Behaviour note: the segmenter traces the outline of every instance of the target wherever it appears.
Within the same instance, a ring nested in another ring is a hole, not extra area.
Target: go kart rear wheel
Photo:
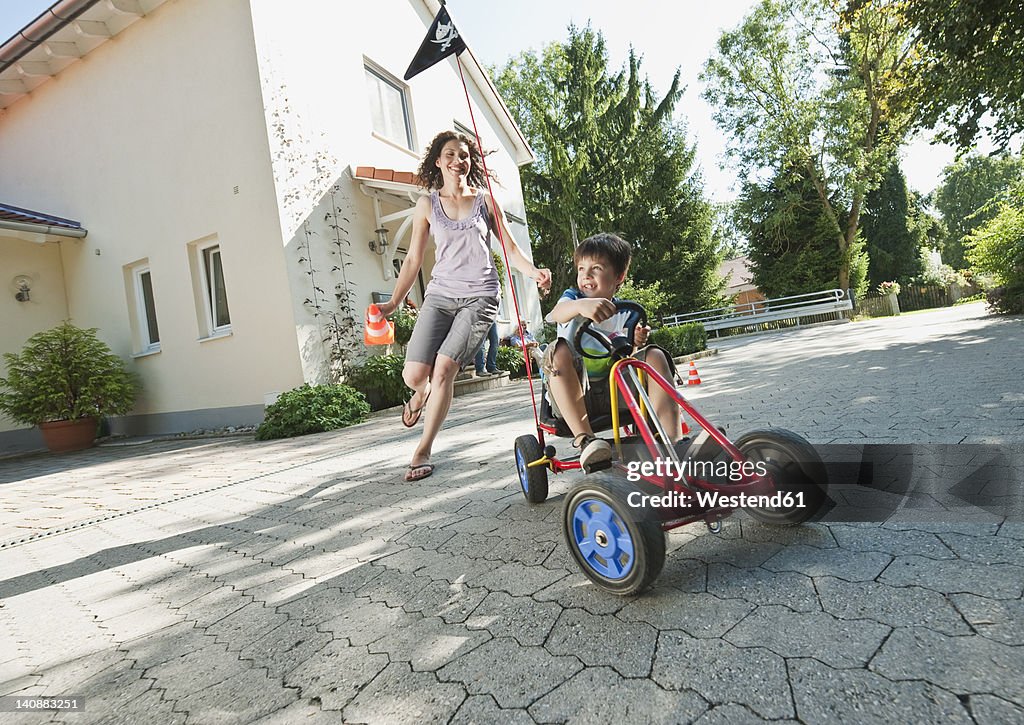
[[[596,480],[591,476],[568,493],[563,513],[563,526],[566,542],[573,557],[590,580],[606,591],[625,596],[637,594],[647,587],[657,577],[664,565],[666,553],[666,535],[647,510],[629,506],[628,497],[635,489],[615,479]]]
[[[763,462],[775,483],[777,493],[792,494],[792,505],[773,507],[748,507],[744,509],[755,519],[766,524],[782,526],[792,526],[805,522],[817,513],[827,498],[827,472],[824,464],[813,446],[800,435],[784,429],[769,429],[748,432],[736,442],[736,446],[753,463]]]
[[[543,457],[544,453],[536,436],[532,435],[524,435],[517,438],[514,445],[514,452],[519,479],[524,496],[528,502],[532,504],[544,502],[548,495],[548,469],[544,465],[528,467],[528,464]]]

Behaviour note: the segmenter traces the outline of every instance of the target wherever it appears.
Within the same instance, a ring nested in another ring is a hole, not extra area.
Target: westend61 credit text
[[[698,489],[694,491],[669,491],[655,495],[634,491],[627,496],[627,504],[632,507],[657,507],[670,508],[685,507],[695,503],[706,508],[728,507],[733,508],[756,507],[789,508],[805,506],[804,493],[779,492],[769,495],[763,494],[753,495],[745,493],[730,494]],[[667,459],[658,459],[654,461],[630,462],[627,466],[627,480],[634,483],[644,477],[670,478],[678,482],[687,477],[706,478],[715,477],[737,482],[755,476],[767,476],[767,467],[765,461],[694,461],[689,459],[679,462]]]

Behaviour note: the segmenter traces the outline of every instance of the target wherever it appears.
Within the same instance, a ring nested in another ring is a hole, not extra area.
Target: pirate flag
[[[453,54],[458,54],[466,50],[466,46],[450,18],[446,9],[443,4],[440,9],[404,76],[406,81],[449,56]]]

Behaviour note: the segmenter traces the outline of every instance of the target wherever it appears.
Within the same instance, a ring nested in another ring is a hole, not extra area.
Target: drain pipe
[[[59,0],[18,33],[0,46],[0,73],[4,72],[28,53],[43,43],[52,35],[77,19],[80,15],[99,2],[99,0]]]

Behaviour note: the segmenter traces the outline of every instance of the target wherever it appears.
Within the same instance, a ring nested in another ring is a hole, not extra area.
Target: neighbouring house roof
[[[80,222],[5,204],[0,204],[0,228],[20,232],[25,232],[38,234],[80,238],[86,236],[87,230],[82,227]]]
[[[750,264],[749,258],[743,256],[722,262],[718,269],[718,274],[726,280],[727,287],[726,292],[733,293],[747,289],[755,289]]]
[[[357,166],[354,173],[355,177],[361,179],[370,179],[412,185],[416,185],[416,178],[413,172],[395,170],[384,168],[378,168],[370,166]]]
[[[163,4],[166,0],[58,0],[34,20],[0,46],[0,108],[5,108],[37,88],[144,16]]]

